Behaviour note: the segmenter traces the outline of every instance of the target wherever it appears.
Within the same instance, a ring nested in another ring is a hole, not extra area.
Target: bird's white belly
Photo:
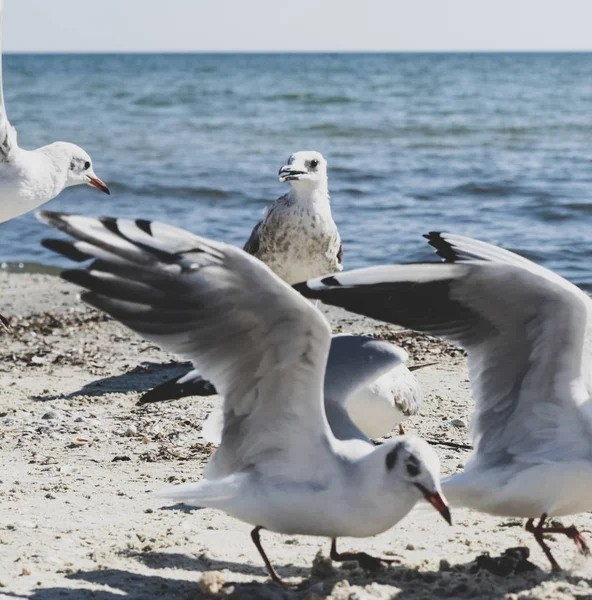
[[[385,531],[394,525],[408,513],[418,498],[404,493],[395,502],[366,493],[357,486],[344,487],[329,481],[327,487],[313,486],[306,483],[285,483],[278,485],[257,479],[241,490],[240,498],[223,508],[228,514],[247,523],[280,533],[333,537],[366,537],[376,535]]]
[[[503,470],[492,470],[475,473],[468,472],[454,476],[442,484],[443,490],[452,505],[464,506],[495,515],[528,518],[539,518],[544,512],[550,516],[564,516],[592,510],[592,464],[585,461],[539,464],[520,471],[508,479]]]

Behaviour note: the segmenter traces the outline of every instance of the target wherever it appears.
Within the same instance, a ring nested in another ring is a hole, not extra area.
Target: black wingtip
[[[88,289],[92,289],[92,283],[94,279],[92,275],[88,271],[79,269],[71,269],[60,272],[60,277],[69,282],[84,288]]]
[[[292,285],[292,288],[306,298],[315,298],[315,296],[313,292],[308,286],[307,282],[303,282]]]
[[[159,385],[145,393],[138,401],[135,405],[140,406],[151,403],[174,400],[190,396],[199,396],[204,397],[217,394],[215,387],[208,381],[200,377],[180,384],[179,380],[186,376],[181,376]]]
[[[422,237],[427,239],[429,244],[436,250],[436,254],[442,258],[446,262],[454,262],[459,258],[452,245],[443,237],[441,232],[430,232]]]
[[[152,236],[151,221],[150,221],[143,219],[136,219],[135,222],[136,226],[141,230],[147,234],[151,236]]]
[[[76,248],[75,243],[67,240],[54,239],[46,238],[41,241],[42,246],[52,251],[62,255],[76,262],[82,262],[94,258],[89,254],[85,253]]]
[[[59,229],[61,224],[63,223],[63,218],[70,216],[69,214],[52,211],[44,210],[40,210],[35,212],[35,216],[37,220],[43,223]]]

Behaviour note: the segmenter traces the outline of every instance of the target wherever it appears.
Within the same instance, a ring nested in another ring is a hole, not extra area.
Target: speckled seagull
[[[243,249],[261,260],[277,275],[290,285],[329,273],[342,270],[342,246],[340,236],[332,216],[328,190],[327,161],[318,151],[300,151],[291,155],[286,164],[279,169],[279,182],[290,182],[291,190],[285,195],[276,200],[267,212],[263,220],[257,223]],[[186,374],[164,383],[146,393],[140,400],[140,404],[165,400],[170,400],[192,395],[208,395],[216,393],[215,389],[201,377],[197,371],[193,370]]]
[[[320,153],[313,151],[300,151],[291,155],[285,165],[279,171],[280,182],[290,181],[291,190],[285,195],[276,200],[269,209],[264,219],[256,225],[244,247],[245,251],[257,257],[289,285],[303,281],[314,272],[316,277],[329,273],[342,270],[342,246],[339,234],[331,213],[328,188],[327,162]]]
[[[11,219],[32,210],[57,196],[64,189],[73,185],[86,184],[91,185],[108,194],[110,190],[94,173],[90,156],[81,148],[69,142],[55,142],[31,151],[18,147],[16,131],[7,118],[2,87],[2,69],[0,52],[0,223]],[[3,1],[0,0],[0,21],[3,13]]]

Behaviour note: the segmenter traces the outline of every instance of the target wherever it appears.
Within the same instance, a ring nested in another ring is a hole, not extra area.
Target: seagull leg
[[[330,553],[330,558],[334,561],[338,562],[349,561],[357,561],[362,569],[372,572],[377,571],[382,568],[384,563],[389,564],[393,563],[393,560],[376,558],[364,552],[350,552],[338,553],[336,546],[336,538],[332,538]]]
[[[256,526],[251,532],[251,536],[252,540],[259,552],[264,562],[267,569],[269,575],[273,581],[283,586],[285,585],[279,576],[270,562],[265,552],[262,547],[259,532],[264,527],[260,526]]]
[[[550,530],[543,528],[543,525],[548,516],[545,512],[542,514],[536,527],[533,524],[535,519],[528,519],[525,526],[525,530],[533,534],[537,542],[538,542],[551,564],[552,570],[553,572],[561,571],[561,568],[553,556],[549,547],[545,542],[543,538],[544,533]]]
[[[402,424],[401,423],[398,425],[399,435],[405,435],[405,430]]]
[[[567,527],[550,527],[543,530],[544,533],[555,534],[561,534],[566,535],[569,539],[573,540],[578,550],[583,555],[588,557],[591,553],[590,549],[585,539],[575,526],[573,525]]]

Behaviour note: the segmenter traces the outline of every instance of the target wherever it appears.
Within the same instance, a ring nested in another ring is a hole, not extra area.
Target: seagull
[[[8,120],[3,96],[1,53],[0,54],[0,224],[34,209],[55,197],[68,187],[81,184],[87,184],[95,187],[105,193],[110,194],[108,187],[95,174],[90,156],[80,147],[68,142],[55,142],[31,151],[18,147],[16,130]],[[0,0],[0,21],[3,13],[3,2]]]
[[[331,213],[328,188],[327,163],[321,153],[313,151],[300,151],[291,155],[286,164],[279,169],[279,182],[290,182],[291,190],[274,202],[267,212],[264,219],[256,225],[244,247],[245,251],[260,259],[279,277],[290,284],[342,270],[343,251],[340,237]]]
[[[390,433],[395,425],[399,425],[399,433],[404,434],[402,422],[419,411],[423,397],[418,381],[405,364],[408,356],[405,350],[393,344],[364,335],[336,334],[332,336],[324,382],[324,394],[325,410],[329,424],[336,437],[343,439],[352,433],[351,423],[368,439],[380,438]],[[188,395],[210,396],[217,393],[216,388],[196,371],[190,371],[195,374],[191,379],[186,375],[179,378],[178,386],[188,391]],[[223,417],[223,407],[218,407],[209,414],[201,432],[206,441],[218,445],[221,440]],[[384,373],[368,384],[356,389],[351,383],[351,373],[356,373],[364,363],[375,363],[381,361]],[[165,393],[172,382],[168,382],[143,395],[138,405],[165,400]],[[154,393],[162,387],[164,391],[158,398],[154,399]],[[179,394],[172,393],[172,398],[177,398]],[[353,391],[349,395],[350,386]]]
[[[351,434],[340,440],[328,424],[323,395],[326,365],[331,341],[331,328],[321,312],[257,259],[238,248],[203,238],[164,224],[142,220],[100,219],[42,211],[37,218],[79,240],[61,240],[62,252],[76,258],[94,259],[87,269],[63,271],[61,277],[86,289],[81,298],[166,349],[189,358],[224,397],[222,441],[206,467],[203,481],[162,490],[160,495],[186,504],[217,509],[254,526],[251,536],[273,581],[282,583],[261,545],[260,530],[265,529],[281,533],[330,537],[332,560],[358,560],[363,568],[377,568],[382,561],[365,553],[338,552],[336,542],[337,537],[369,537],[385,531],[402,519],[423,497],[450,523],[451,516],[439,484],[439,460],[426,441],[404,435],[376,447],[350,422]],[[340,381],[344,395],[382,374],[386,361],[353,362],[352,370]]]
[[[591,357],[592,301],[586,293],[556,274],[516,254],[471,238],[443,233],[431,233],[425,236],[445,263],[381,266],[332,275],[297,285],[296,289],[308,297],[374,318],[443,337],[467,349],[468,367],[475,407],[471,430],[473,451],[464,471],[444,480],[442,486],[453,506],[464,506],[494,515],[526,518],[526,530],[532,533],[555,571],[561,570],[543,535],[563,534],[574,541],[580,554],[590,555],[587,543],[575,526],[546,525],[551,518],[592,511],[592,386]]]
[[[342,270],[343,249],[337,227],[332,217],[328,191],[327,162],[318,151],[300,151],[291,155],[286,164],[279,169],[279,182],[289,181],[291,185],[290,192],[276,200],[269,209],[264,219],[255,226],[243,249],[265,263],[281,278],[290,284]],[[180,398],[194,395],[203,396],[216,394],[215,388],[196,371],[191,371],[183,375],[168,381],[147,392],[140,400],[139,404]],[[386,380],[379,384],[378,390],[382,390],[388,384]],[[367,395],[376,396],[375,392],[367,390]],[[404,406],[407,400],[401,399]]]

